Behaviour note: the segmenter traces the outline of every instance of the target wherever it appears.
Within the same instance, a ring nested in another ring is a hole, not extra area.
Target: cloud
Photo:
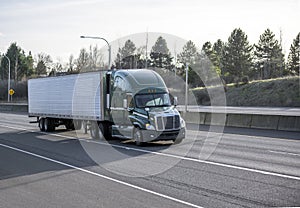
[[[3,37],[4,35],[1,31],[0,33],[0,37]]]

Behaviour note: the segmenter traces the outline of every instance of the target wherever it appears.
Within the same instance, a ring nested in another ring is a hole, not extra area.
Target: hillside
[[[240,84],[238,85],[230,84],[226,86],[226,100],[227,106],[258,106],[281,107],[300,107],[300,81],[299,77],[286,77],[282,78],[265,80],[254,81],[247,84]],[[210,105],[210,99],[207,92],[206,88],[199,88],[191,90],[196,98],[199,105]]]

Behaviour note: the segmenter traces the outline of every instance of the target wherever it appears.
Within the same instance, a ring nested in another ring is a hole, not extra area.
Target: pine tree
[[[9,58],[10,62],[10,72],[11,70],[10,78],[16,81],[20,81],[24,76],[25,78],[27,74],[32,69],[29,69],[31,63],[27,63],[27,58],[24,51],[18,45],[17,47],[17,43],[12,43],[8,49],[5,55]],[[3,58],[1,61],[0,70],[1,79],[7,79],[8,77],[8,62],[7,58]],[[29,54],[28,59],[30,59],[30,55]]]
[[[179,74],[183,75],[185,73],[185,69],[186,64],[193,65],[195,64],[197,57],[199,54],[195,44],[190,40],[183,46],[182,52],[177,56],[178,61],[180,64],[181,65],[179,69],[178,67]]]
[[[249,43],[247,39],[247,35],[239,28],[238,29],[234,29],[232,33],[224,47],[222,58],[221,57],[222,72],[224,75],[227,83],[230,82],[234,81],[238,81],[244,77],[242,76],[246,76],[250,74],[252,69],[252,57],[251,55],[252,47]]]
[[[179,62],[183,64],[187,64],[186,63],[190,64],[194,64],[198,53],[196,46],[190,39],[183,47],[182,51],[177,57]]]
[[[298,33],[298,34],[294,40],[293,39],[293,44],[291,44],[290,51],[288,57],[287,69],[289,74],[295,75],[299,75],[300,71],[300,63],[299,65],[300,59],[300,43],[299,45],[300,37],[300,33]]]
[[[162,37],[160,35],[152,48],[150,55],[150,62],[151,67],[169,69],[173,69],[172,60],[171,54],[167,46],[166,40]]]
[[[209,42],[207,42],[203,44],[202,49],[202,50],[209,60],[211,61],[213,68],[216,72],[216,73],[220,75],[221,73],[221,71],[218,65],[219,65],[218,60],[217,54],[215,50],[213,48],[212,44]]]
[[[221,58],[223,53],[224,45],[223,41],[220,39],[218,39],[213,45],[213,51],[215,51],[216,57],[216,63],[215,63],[217,67],[220,71],[221,75],[223,75],[223,72],[221,71],[222,67],[221,62]]]
[[[178,74],[183,77],[184,80],[186,75],[185,73],[186,65],[187,63],[189,67],[188,71],[189,79],[188,81],[191,86],[196,87],[200,85],[200,83],[202,83],[198,75],[196,74],[195,70],[195,65],[198,59],[199,53],[197,49],[195,44],[190,40],[183,46],[182,52],[177,56],[180,67],[176,70],[178,70]]]
[[[119,48],[117,56],[114,62],[115,62],[115,67],[118,69],[124,69],[135,68],[136,66],[136,54],[135,56],[136,47],[135,45],[131,40],[127,40],[122,48]]]
[[[31,51],[29,51],[29,55],[23,58],[25,59],[23,59],[24,65],[26,65],[26,75],[25,73],[26,78],[32,75],[34,71],[34,59],[33,59]]]
[[[255,58],[255,62],[256,70],[259,74],[259,78],[264,79],[266,79],[278,77],[283,75],[284,65],[284,55],[283,55],[281,46],[275,38],[275,34],[267,28],[261,36],[257,45],[255,45],[255,52],[254,50]]]

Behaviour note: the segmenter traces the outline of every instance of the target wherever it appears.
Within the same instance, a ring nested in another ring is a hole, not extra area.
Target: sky
[[[251,44],[257,43],[261,34],[268,28],[275,33],[275,37],[279,40],[281,34],[284,53],[288,54],[290,45],[300,31],[300,0],[150,0],[51,0],[0,0],[0,53],[5,53],[12,42],[16,42],[28,55],[29,50],[35,55],[42,52],[50,55],[54,61],[67,62],[69,57],[72,53],[76,59],[81,48],[88,48],[91,44],[103,49],[103,54],[107,52],[106,44],[103,40],[81,39],[80,35],[86,35],[103,37],[112,44],[114,57],[118,47],[123,46],[125,40],[129,38],[135,42],[135,38],[140,38],[137,45],[146,43],[146,31],[150,34],[149,45],[150,49],[159,34],[166,35],[169,47],[172,52],[179,53],[185,41],[192,40],[200,49],[207,40],[213,43],[218,39],[227,41],[234,28],[241,28],[246,34]]]

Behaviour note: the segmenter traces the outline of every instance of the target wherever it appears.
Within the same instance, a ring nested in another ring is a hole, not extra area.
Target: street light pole
[[[185,112],[187,112],[188,100],[188,70],[189,68],[187,62],[186,65],[186,78],[185,93]]]
[[[111,47],[109,43],[105,38],[92,36],[80,36],[80,38],[84,38],[95,39],[99,39],[103,40],[107,43],[108,47],[109,57],[108,63],[108,67],[110,70],[111,64]]]
[[[4,54],[3,54],[5,58],[7,58],[9,66],[8,79],[8,87],[7,92],[8,98],[8,102],[10,102],[10,96],[9,92],[10,88],[10,72],[11,74],[10,69],[10,59]]]

